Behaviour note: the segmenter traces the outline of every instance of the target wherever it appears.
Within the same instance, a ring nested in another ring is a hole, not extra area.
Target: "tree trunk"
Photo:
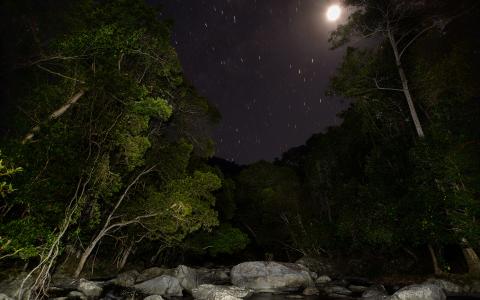
[[[87,260],[97,244],[105,234],[105,232],[101,231],[85,250],[82,254],[74,274],[74,278],[78,278],[84,267]]]
[[[135,243],[135,242],[133,239],[132,241],[128,247],[123,252],[122,258],[121,259],[117,267],[118,267],[119,270],[121,270],[124,268],[130,254],[131,254],[133,247]]]
[[[146,169],[139,174],[127,187],[118,200],[110,213],[105,221],[103,228],[100,231],[83,253],[78,264],[74,274],[74,278],[78,278],[88,258],[95,247],[100,240],[110,231],[115,228],[126,226],[131,224],[138,223],[141,219],[151,217],[157,214],[151,214],[137,217],[129,221],[120,222],[110,225],[116,211],[123,201],[128,194],[130,189],[138,182],[141,177],[150,172],[157,166],[155,165],[150,168]]]
[[[416,111],[413,101],[413,99],[410,92],[407,78],[402,66],[401,59],[398,49],[397,44],[392,32],[389,29],[388,34],[390,43],[395,56],[395,60],[400,79],[402,83],[402,89],[408,105],[412,119],[414,123],[416,130],[417,134],[420,138],[424,138],[424,133]]]
[[[461,242],[462,242],[462,251],[466,262],[468,267],[468,273],[471,274],[480,274],[480,260],[474,249],[469,245],[468,241],[464,238],[463,238]]]
[[[437,257],[433,248],[431,244],[428,244],[428,248],[431,256],[433,268],[434,268],[434,274],[436,275],[440,275],[443,273],[440,267],[439,266],[438,262]]]

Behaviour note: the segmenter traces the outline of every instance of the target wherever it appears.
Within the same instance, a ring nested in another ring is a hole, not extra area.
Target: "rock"
[[[475,280],[471,282],[470,285],[465,286],[464,288],[464,292],[476,294],[480,294],[480,281],[476,280]]]
[[[142,300],[163,300],[163,297],[159,295],[151,295],[146,297]]]
[[[296,291],[313,285],[313,281],[308,271],[304,266],[290,263],[268,262],[257,261],[253,262],[245,262],[233,267],[231,271],[231,280],[234,285],[241,287],[245,287],[253,289],[257,292],[277,292]]]
[[[162,275],[162,276],[151,279],[143,282],[139,284],[134,285],[134,289],[135,289],[145,294],[150,295],[173,296],[183,296],[181,287],[179,282],[177,278],[167,275]]]
[[[157,267],[154,267],[146,269],[139,274],[137,275],[135,283],[139,283],[145,281],[164,275],[168,275],[173,276],[174,274],[173,270],[164,268]]]
[[[134,270],[130,270],[132,271],[129,271],[118,274],[118,276],[109,282],[122,287],[130,287],[134,286],[137,281],[137,277],[140,275],[138,271]]]
[[[0,293],[0,300],[14,300],[14,299],[6,295],[7,294]]]
[[[387,295],[387,292],[384,286],[382,285],[375,285],[368,287],[362,294],[362,298],[369,298],[385,296]]]
[[[234,286],[223,286],[208,284],[203,284],[192,290],[192,295],[194,299],[205,300],[234,300],[238,299],[247,298],[253,294],[253,290],[247,288],[243,288]]]
[[[334,270],[334,265],[329,259],[318,257],[314,258],[309,256],[304,256],[295,262],[296,264],[300,264],[304,266],[310,270],[318,274],[331,274],[336,273]]]
[[[199,268],[201,269],[197,269],[198,275],[199,284],[207,284],[222,285],[226,285],[230,284],[230,269],[220,269],[222,268],[213,269]]]
[[[369,288],[365,286],[353,285],[349,285],[347,288],[353,292],[356,293],[362,293],[368,289]]]
[[[328,276],[326,275],[322,275],[317,278],[315,282],[317,283],[315,284],[324,284],[332,281],[332,279]]]
[[[78,291],[72,291],[67,295],[68,299],[74,299],[87,300],[88,298],[82,293]]]
[[[329,296],[334,297],[339,295],[344,296],[350,296],[352,293],[352,291],[342,286],[332,285],[322,288],[323,292]]]
[[[51,285],[51,286],[57,288],[65,290],[74,290],[78,287],[79,283],[79,279],[72,278],[71,274],[64,272],[57,272],[52,276]]]
[[[174,270],[174,275],[179,281],[181,286],[187,291],[191,293],[193,289],[203,284],[213,284],[215,285],[228,284],[230,280],[230,277],[227,271],[222,269],[210,269],[202,268],[198,269],[192,268],[184,265],[180,265]]]
[[[445,300],[446,296],[442,289],[436,285],[430,284],[422,284],[418,285],[413,285],[407,286],[399,290],[393,295],[389,298],[392,300]]]
[[[331,281],[330,284],[331,285],[346,287],[349,285],[349,281],[348,281],[345,279],[336,279],[338,280]]]
[[[79,286],[78,284],[77,290],[83,293],[86,297],[91,298],[95,298],[100,297],[103,291],[103,289],[98,283],[90,281],[84,279],[80,279]]]
[[[11,276],[7,279],[1,282],[0,283],[0,292],[9,297],[16,299],[18,299],[20,288],[24,279],[26,278],[27,274],[26,272],[22,272]],[[32,277],[29,277],[26,281],[23,287],[23,297],[26,298],[26,293],[33,284],[34,281]]]
[[[308,296],[319,295],[320,291],[315,287],[309,287],[305,288],[302,294],[306,296]]]
[[[464,292],[464,288],[452,282],[443,279],[431,278],[424,283],[428,284],[432,284],[437,286],[441,288],[447,295],[450,294],[459,294]]]

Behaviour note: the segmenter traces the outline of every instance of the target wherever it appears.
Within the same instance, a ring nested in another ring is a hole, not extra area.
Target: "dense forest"
[[[76,277],[102,276],[135,267],[218,264],[230,265],[249,260],[294,261],[305,256],[333,262],[336,272],[372,277],[396,274],[459,274],[480,275],[480,135],[480,30],[480,6],[474,1],[344,1],[356,8],[345,24],[339,26],[330,36],[331,47],[345,49],[344,61],[331,79],[328,95],[351,100],[350,108],[340,114],[343,122],[311,137],[303,146],[290,149],[274,162],[263,161],[241,166],[216,157],[211,133],[222,116],[187,80],[171,40],[171,22],[158,18],[159,9],[140,0],[72,1],[4,1],[0,20],[2,41],[0,179],[0,270],[24,270],[34,281],[28,289],[31,297],[43,296],[54,273],[60,270]]]

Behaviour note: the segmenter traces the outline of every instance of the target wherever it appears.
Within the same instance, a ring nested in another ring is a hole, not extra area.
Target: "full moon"
[[[336,5],[331,5],[328,9],[326,15],[328,20],[330,21],[334,21],[338,20],[341,15],[341,13],[342,11],[340,6],[335,4]]]

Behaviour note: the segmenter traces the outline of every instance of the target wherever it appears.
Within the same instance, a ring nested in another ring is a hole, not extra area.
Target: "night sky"
[[[217,156],[240,163],[248,163],[262,159],[271,160],[290,148],[304,143],[311,135],[341,122],[335,115],[347,106],[346,102],[325,96],[325,90],[344,53],[344,49],[330,51],[328,43],[329,32],[338,24],[329,22],[325,18],[326,7],[333,1],[317,0],[156,0],[165,7],[164,17],[175,20],[173,42],[178,52],[186,75],[200,93],[217,106],[222,115],[222,120],[215,132],[217,147]]]

